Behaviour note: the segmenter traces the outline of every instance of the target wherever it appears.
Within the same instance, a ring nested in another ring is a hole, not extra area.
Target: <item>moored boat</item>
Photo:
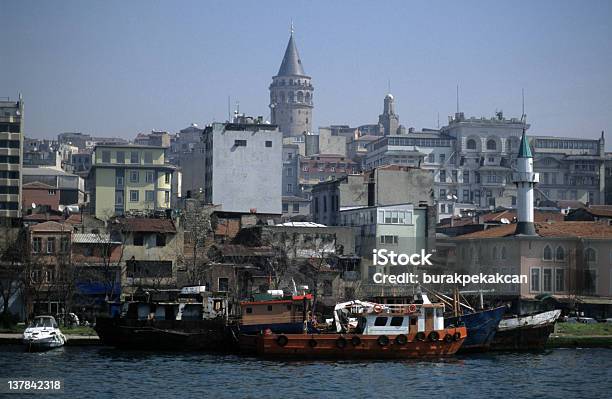
[[[267,357],[352,359],[364,358],[369,359],[393,359],[439,357],[452,356],[460,348],[467,335],[466,327],[444,328],[444,304],[432,304],[424,294],[422,304],[396,305],[380,304],[358,301],[353,301],[336,305],[334,316],[335,331],[313,334],[305,332],[297,334],[276,334],[270,331],[260,335],[241,335],[239,341],[241,351]],[[350,316],[357,316],[357,326],[350,323]]]
[[[452,317],[445,318],[445,327],[464,325],[466,327],[468,336],[458,352],[468,352],[485,351],[489,349],[497,331],[498,326],[507,308],[502,306],[493,309],[483,310]]]
[[[240,303],[241,309],[241,320],[239,326],[239,330],[241,334],[257,334],[267,330],[277,333],[300,333],[304,331],[305,325],[308,332],[317,332],[310,319],[312,300],[312,294],[297,295],[283,295],[281,290],[278,294],[274,291],[270,291],[266,294],[261,294],[248,301],[244,301]]]
[[[67,340],[66,338],[59,328],[55,319],[51,316],[36,316],[23,333],[23,340],[26,350],[31,351],[42,351],[60,347],[64,345]]]
[[[517,316],[510,318],[502,319],[498,326],[496,334],[491,346],[491,350],[506,351],[542,350],[545,346],[549,336],[553,331],[555,322],[561,314],[561,310],[555,310],[524,316]]]
[[[175,301],[134,301],[123,303],[123,313],[118,317],[101,317],[96,320],[95,329],[104,344],[126,349],[162,350],[228,351],[237,350],[237,340],[229,323],[228,298],[208,293],[202,285],[197,287],[183,287]]]

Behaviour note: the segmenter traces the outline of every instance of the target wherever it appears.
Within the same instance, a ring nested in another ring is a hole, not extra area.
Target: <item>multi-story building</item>
[[[364,165],[366,169],[386,164],[420,164],[423,168],[433,170],[435,175],[434,193],[438,206],[438,215],[440,219],[460,214],[473,209],[480,210],[498,207],[516,207],[516,189],[511,178],[512,172],[516,170],[516,160],[521,133],[530,126],[517,118],[506,119],[500,111],[492,118],[465,118],[463,113],[459,112],[440,130],[425,129],[421,132],[414,132],[411,128],[407,134],[386,136],[368,144]],[[605,200],[605,165],[604,138],[598,139],[569,138],[538,136],[532,137],[529,142],[534,156],[535,171],[540,173],[542,179],[535,193],[536,204],[562,200],[578,200],[584,203],[603,204]]]
[[[0,101],[0,226],[9,227],[17,225],[21,216],[21,175],[23,151],[23,101],[20,95],[19,101],[4,100]]]
[[[270,95],[271,123],[279,126],[279,130],[283,133],[283,137],[298,136],[311,131],[312,122],[313,98],[314,87],[311,82],[311,77],[305,74],[301,60],[299,56],[292,31],[280,68],[269,87]]]
[[[160,131],[152,130],[150,134],[139,133],[136,137],[134,141],[135,144],[140,145],[154,146],[161,147],[170,148],[171,142],[171,136],[168,132],[164,131]]]
[[[300,162],[299,146],[295,144],[284,144],[282,158],[283,165],[282,174],[282,221],[289,220],[297,217],[306,218],[310,217],[310,200],[304,197],[300,187],[298,178],[299,174]]]
[[[69,173],[59,168],[51,167],[24,167],[22,170],[22,180],[23,184],[33,183],[38,182],[50,186],[49,193],[53,195],[57,194],[59,197],[59,205],[68,205],[83,204],[85,201],[85,194],[84,179],[76,174]],[[24,201],[24,205],[31,205],[32,201]]]
[[[302,192],[308,195],[314,185],[324,181],[333,180],[349,174],[354,174],[358,173],[360,169],[358,164],[343,156],[330,154],[328,155],[316,155],[308,157],[300,157],[300,169],[299,182]]]
[[[240,116],[234,119],[234,123],[215,123],[206,127],[203,134],[204,164],[204,198],[207,203],[220,205],[223,212],[251,213],[281,215],[282,177],[282,135],[276,125],[264,124],[262,120]]]
[[[92,164],[88,178],[91,192],[90,199],[90,205],[91,211],[97,218],[105,220],[116,215],[122,215],[128,213],[162,211],[171,208],[173,174],[177,168],[165,162],[165,148],[161,147],[132,145],[97,145],[94,150]]]

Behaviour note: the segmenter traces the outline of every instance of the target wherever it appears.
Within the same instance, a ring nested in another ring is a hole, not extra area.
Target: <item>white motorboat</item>
[[[37,316],[30,324],[23,334],[23,342],[27,350],[31,351],[36,350],[47,350],[63,346],[67,340],[66,338],[59,328],[55,319],[51,316]]]

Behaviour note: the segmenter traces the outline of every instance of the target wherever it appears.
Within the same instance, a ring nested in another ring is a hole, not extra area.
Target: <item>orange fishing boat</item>
[[[444,328],[444,304],[432,304],[424,294],[422,303],[405,305],[378,304],[360,301],[352,301],[336,305],[334,316],[334,331],[315,334],[308,333],[290,334],[275,334],[271,330],[259,335],[241,335],[239,340],[241,351],[269,357],[353,359],[353,358],[386,359],[423,358],[452,356],[458,351],[467,336],[467,331],[465,327]]]

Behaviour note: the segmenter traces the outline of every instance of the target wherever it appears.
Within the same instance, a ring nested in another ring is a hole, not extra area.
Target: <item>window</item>
[[[596,251],[592,248],[588,248],[585,252],[585,258],[587,262],[596,262]]]
[[[565,291],[565,270],[558,267],[555,271],[555,291],[560,292]]]
[[[540,290],[540,269],[536,267],[535,268],[531,268],[530,274],[531,276],[530,292],[539,292]]]
[[[122,151],[117,151],[116,154],[116,162],[120,164],[124,164],[125,162],[125,153]]]
[[[138,164],[140,163],[139,154],[137,151],[132,151],[130,155],[130,162],[133,164]]]
[[[253,312],[253,311],[252,307],[247,307],[246,309],[246,313],[248,314],[252,314]]]
[[[247,145],[247,141],[245,140],[235,140],[234,143],[234,147],[238,147],[242,146],[246,147]]]
[[[145,202],[154,202],[154,191],[152,190],[146,190],[145,193]]]
[[[139,171],[130,171],[130,182],[137,183],[139,182]]]
[[[434,163],[435,161],[435,155],[434,153],[430,153],[429,155],[428,153],[428,163]]]
[[[148,151],[144,153],[144,163],[147,164],[151,164],[153,163],[152,156],[152,152]]]
[[[130,190],[130,202],[138,202],[139,200],[139,191],[137,190]]]
[[[288,185],[287,183],[287,192],[289,193],[293,193],[293,186],[290,182]]]
[[[288,213],[289,205],[287,203],[283,203],[282,206],[282,212],[284,213]]]
[[[119,187],[123,187],[124,183],[124,179],[123,176],[116,176],[116,186]]]
[[[467,171],[463,171],[463,183],[467,183],[466,184],[470,182],[470,172],[466,170]]]
[[[467,149],[470,150],[476,150],[476,141],[473,139],[469,139],[467,142]]]
[[[145,181],[148,183],[153,183],[154,181],[154,172],[152,171],[146,171],[145,174]]]
[[[391,319],[390,326],[398,327],[402,326],[404,318],[402,317],[392,317]]]
[[[543,268],[542,272],[543,290],[545,292],[552,292],[552,269],[550,268]]]
[[[270,148],[272,147],[272,141],[265,141],[265,147]]]
[[[102,162],[105,163],[110,163],[110,155],[111,155],[110,151],[102,151]]]
[[[326,296],[332,296],[333,294],[332,285],[332,281],[328,280],[324,280],[323,289],[323,295]]]
[[[218,291],[221,292],[227,292],[229,289],[229,279],[227,278],[222,277],[218,278]],[[271,310],[271,306],[270,305],[268,310]]]
[[[116,191],[115,194],[115,204],[118,205],[123,205],[124,201],[123,200],[124,196],[124,192],[122,191]]]
[[[398,236],[386,235],[382,235],[384,236],[380,236],[380,243],[383,244],[397,245],[398,243]]]
[[[47,253],[55,253],[55,237],[50,237],[48,238],[47,239]]]
[[[558,247],[557,247],[555,256],[557,261],[564,261],[565,259],[565,257],[564,248],[560,246]]]
[[[487,150],[489,150],[493,151],[497,150],[497,144],[495,140],[493,139],[488,139],[486,145]]]
[[[164,234],[156,234],[156,246],[158,247],[162,247],[166,246],[166,235]]]
[[[584,293],[587,294],[594,294],[596,293],[597,281],[597,275],[596,270],[591,269],[588,269],[584,270]]]
[[[133,240],[133,245],[136,246],[143,246],[144,244],[144,234],[140,233],[134,233]]]
[[[546,245],[544,249],[543,258],[545,260],[553,260],[552,251],[550,247],[551,246]]]
[[[42,241],[41,237],[34,237],[32,240],[32,252],[35,253],[40,253],[41,251],[42,245]]]
[[[386,326],[388,318],[386,317],[377,317],[375,320],[374,325],[377,326]]]
[[[292,177],[293,175],[293,168],[289,167],[286,170],[286,176],[288,177]]]
[[[295,203],[292,205],[292,209],[293,213],[299,213],[300,209],[299,203]]]
[[[170,201],[170,192],[166,191],[164,193],[164,200],[167,205]]]
[[[61,253],[65,253],[64,254],[69,252],[69,244],[70,242],[68,237],[62,237],[60,241],[60,249]]]
[[[445,170],[441,170],[439,173],[439,181],[442,182],[446,182],[446,172]]]
[[[166,172],[165,175],[165,184],[170,184],[171,178],[171,174],[168,172]]]
[[[440,164],[443,164],[445,161],[445,154],[440,154],[439,156]]]

